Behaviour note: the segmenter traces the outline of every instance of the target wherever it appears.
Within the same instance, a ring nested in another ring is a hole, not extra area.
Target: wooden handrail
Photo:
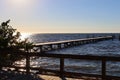
[[[53,58],[70,58],[70,59],[101,60],[102,61],[103,59],[107,61],[120,61],[120,56],[103,56],[103,55],[102,56],[97,56],[97,55],[77,55],[77,54],[74,55],[74,54],[55,54],[55,53],[39,53],[39,52],[17,52],[17,51],[11,51],[11,52],[7,52],[7,51],[2,52],[3,54],[15,54],[15,55],[23,55],[23,56],[29,56],[29,57],[32,57],[32,56],[38,56],[38,57],[53,57]],[[1,53],[1,52],[0,53]]]
[[[101,70],[101,75],[98,75],[103,78],[101,79],[106,79],[108,75],[106,75],[106,62],[109,61],[120,61],[120,56],[100,56],[86,55],[79,55],[65,54],[51,54],[53,53],[45,54],[47,53],[43,54],[37,53],[31,53],[33,52],[29,53],[25,52],[21,53],[17,52],[12,53],[15,54],[26,56],[26,66],[24,67],[8,66],[3,66],[6,67],[12,67],[20,69],[23,68],[21,69],[26,69],[26,73],[29,73],[31,69],[32,70],[38,70],[39,71],[40,70],[52,72],[59,72],[61,77],[66,75],[67,73],[71,73],[69,72],[65,72],[64,69],[64,59],[69,59],[67,58],[72,59],[88,60],[92,60],[101,61],[101,67],[102,65]],[[38,67],[30,67],[30,57],[34,57],[33,56],[43,57],[47,57],[58,58],[60,59],[60,71],[55,70],[51,70],[41,69]],[[90,75],[96,76],[92,74],[86,74],[87,76],[89,75],[92,76]],[[76,73],[74,74],[78,75],[81,73]],[[96,77],[98,76],[97,74]]]

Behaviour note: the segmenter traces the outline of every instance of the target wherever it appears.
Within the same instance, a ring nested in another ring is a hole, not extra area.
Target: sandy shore
[[[94,78],[82,77],[81,79],[69,78],[60,78],[59,76],[55,76],[41,75],[32,74],[26,75],[25,73],[21,72],[17,73],[19,72],[11,71],[0,71],[0,80],[102,80],[100,79]]]

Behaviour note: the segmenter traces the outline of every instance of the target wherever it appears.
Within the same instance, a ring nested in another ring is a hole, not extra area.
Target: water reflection
[[[20,39],[22,40],[26,40],[25,39],[30,37],[31,34],[29,33],[21,33]]]

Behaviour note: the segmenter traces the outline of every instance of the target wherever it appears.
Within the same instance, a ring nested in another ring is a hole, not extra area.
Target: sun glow
[[[26,4],[30,2],[32,0],[11,0],[11,3],[18,4]]]
[[[23,40],[24,40],[30,36],[30,34],[26,33],[21,33],[21,35],[20,39]]]
[[[27,1],[28,0],[11,0],[12,2],[23,3]]]
[[[32,5],[36,0],[7,0],[8,4],[9,4],[14,7],[27,7],[28,5],[28,7]]]

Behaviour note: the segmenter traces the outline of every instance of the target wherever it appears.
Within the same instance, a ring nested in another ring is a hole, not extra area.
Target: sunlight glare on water
[[[23,40],[24,40],[30,36],[30,34],[28,33],[21,33],[21,35],[20,39]]]

